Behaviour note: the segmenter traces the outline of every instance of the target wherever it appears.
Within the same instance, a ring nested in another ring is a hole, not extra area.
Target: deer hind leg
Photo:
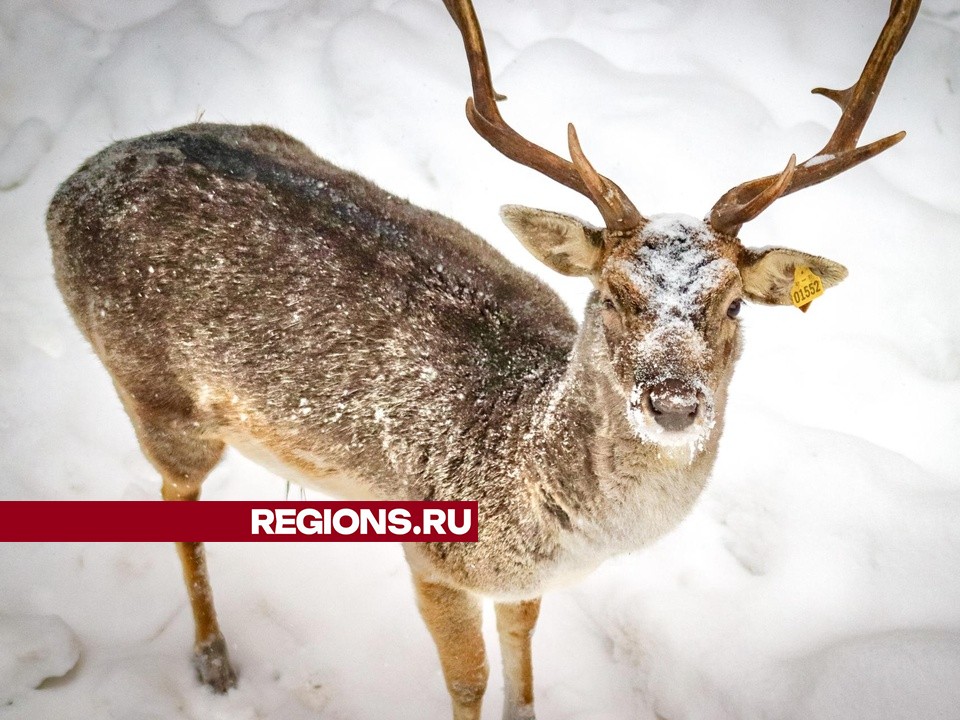
[[[142,450],[162,476],[162,496],[165,501],[193,501],[199,499],[201,484],[223,455],[224,445],[221,441],[202,438],[190,421],[178,417],[171,419],[137,408],[126,393],[120,392],[124,404],[133,421]],[[176,542],[195,625],[194,664],[200,681],[218,693],[224,693],[236,685],[236,675],[230,662],[225,641],[217,621],[203,543],[195,542]]]
[[[414,581],[419,609],[437,647],[448,691],[452,700],[454,720],[479,720],[482,698],[487,685],[488,670],[482,634],[482,607],[478,598],[464,591],[415,577]]]
[[[497,603],[495,607],[503,664],[505,690],[503,720],[534,720],[532,657],[531,658],[531,642],[533,631],[539,615],[540,598],[532,600],[510,603]]]

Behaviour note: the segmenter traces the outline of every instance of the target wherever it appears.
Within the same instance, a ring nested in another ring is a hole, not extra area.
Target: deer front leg
[[[496,603],[495,608],[502,655],[505,691],[503,720],[534,720],[533,674],[532,669],[531,642],[533,631],[539,615],[540,598],[532,600],[510,603]]]
[[[436,644],[447,687],[452,703],[454,720],[479,720],[482,700],[487,684],[488,670],[482,634],[482,607],[478,598],[464,591],[440,584],[427,581],[415,576],[414,580],[419,610]]]

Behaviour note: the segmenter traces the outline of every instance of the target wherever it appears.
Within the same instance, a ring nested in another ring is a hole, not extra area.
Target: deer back
[[[315,156],[305,146],[275,129],[198,124],[115,144],[89,160],[56,193],[48,217],[57,281],[77,322],[138,411],[187,420],[213,437],[255,440],[286,461],[354,469],[358,487],[337,489],[350,497],[469,497],[471,486],[494,474],[490,467],[506,463],[538,392],[562,373],[577,327],[559,298],[535,278],[510,264],[484,241],[445,217],[416,207]]]

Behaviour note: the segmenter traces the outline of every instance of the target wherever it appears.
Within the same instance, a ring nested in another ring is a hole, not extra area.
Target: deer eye
[[[612,298],[607,297],[602,299],[601,305],[604,310],[615,311],[616,309],[616,304]]]
[[[738,298],[732,301],[728,308],[726,313],[728,317],[732,319],[737,317],[741,309],[742,300]]]

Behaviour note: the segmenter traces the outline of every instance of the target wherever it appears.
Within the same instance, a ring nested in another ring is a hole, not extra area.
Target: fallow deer
[[[594,287],[579,327],[555,293],[450,219],[413,205],[319,158],[297,140],[270,127],[196,124],[113,144],[87,161],[57,190],[47,215],[57,283],[74,319],[111,375],[145,454],[160,472],[165,500],[193,500],[228,444],[323,491],[351,498],[478,500],[478,543],[406,545],[420,611],[437,645],[456,719],[478,718],[488,674],[481,632],[481,598],[493,599],[504,660],[505,719],[534,717],[530,641],[543,592],[588,571],[609,556],[643,546],[675,526],[700,494],[715,459],[730,375],[742,348],[737,316],[742,300],[787,305],[796,267],[808,268],[829,288],[844,279],[847,270],[833,261],[784,248],[751,249],[741,245],[737,232],[778,198],[834,176],[896,144],[903,132],[858,148],[858,140],[888,71],[918,11],[919,0],[897,0],[858,81],[848,90],[815,89],[840,105],[842,117],[825,147],[802,164],[793,155],[782,172],[740,184],[723,195],[704,220],[678,215],[644,217],[615,183],[593,170],[569,125],[569,162],[521,137],[500,116],[478,21],[469,0],[444,0],[463,37],[474,90],[466,108],[470,123],[497,151],[592,199],[605,223],[598,228],[568,215],[516,206],[502,208],[503,221],[532,254],[558,273],[589,278]],[[194,661],[201,681],[223,693],[236,682],[214,609],[202,544],[178,546],[196,626]]]

